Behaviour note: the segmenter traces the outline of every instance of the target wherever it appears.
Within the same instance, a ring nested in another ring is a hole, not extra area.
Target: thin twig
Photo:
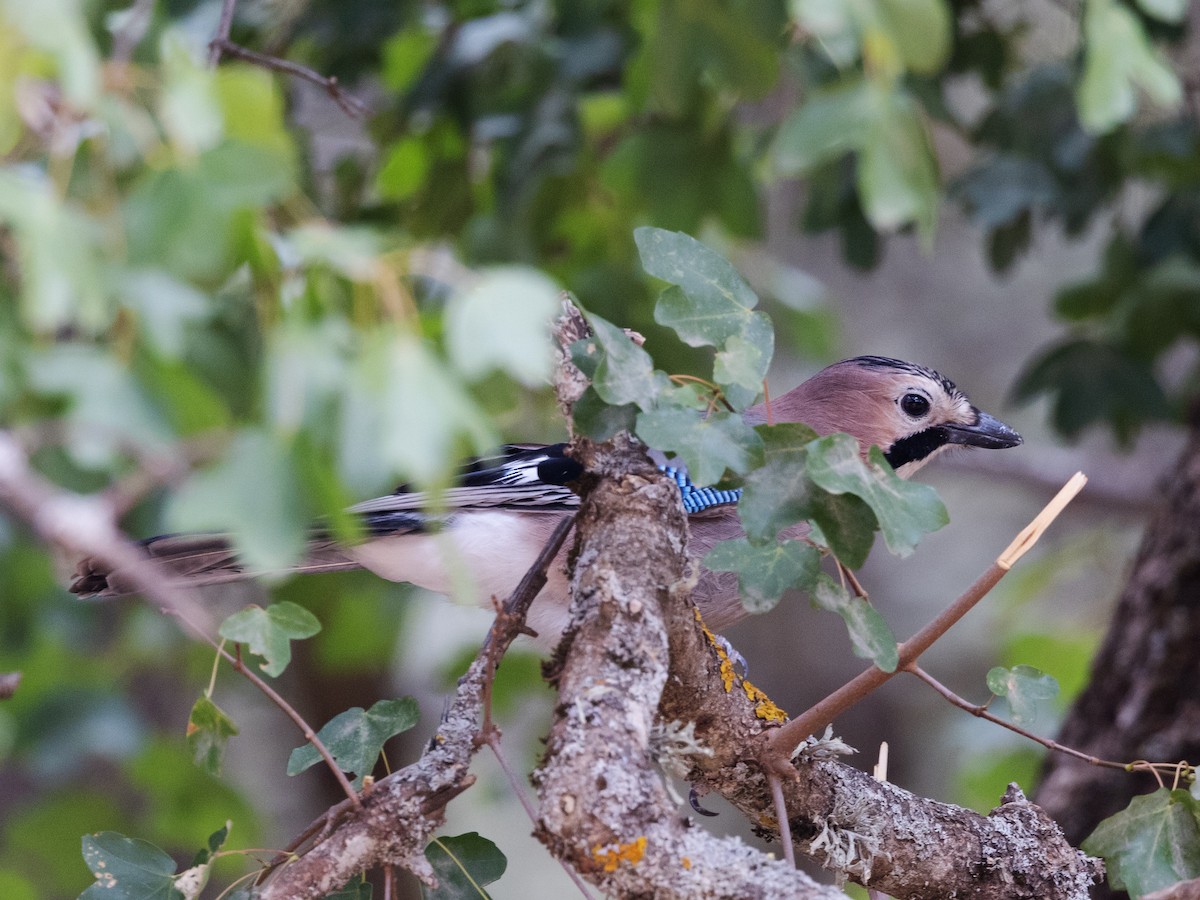
[[[253,63],[267,69],[296,77],[323,88],[328,94],[347,115],[357,118],[364,116],[369,109],[365,103],[342,89],[336,76],[324,76],[312,69],[285,59],[256,52],[230,41],[226,38],[216,37],[210,44],[211,51],[216,53],[218,60],[222,55]]]
[[[794,868],[796,864],[795,852],[790,829],[790,824],[780,776],[775,771],[768,771],[766,776],[776,814],[777,825],[785,861]]]
[[[209,65],[214,68],[219,64],[225,47],[230,38],[237,0],[223,0],[220,17],[216,33],[213,40],[209,46]]]
[[[763,764],[769,769],[784,773],[792,770],[788,761],[792,752],[808,735],[818,733],[838,715],[859,702],[887,681],[912,664],[969,611],[995,586],[1017,560],[1034,545],[1046,528],[1086,483],[1083,473],[1077,473],[1022,531],[989,568],[949,606],[911,638],[899,646],[899,662],[895,671],[887,672],[872,666],[797,717],[771,733],[766,742]]]
[[[720,402],[730,412],[735,412],[734,407],[729,402],[720,388],[716,383],[701,377],[684,374],[674,374],[667,376],[669,380],[676,384],[694,383],[703,386],[710,392],[711,396],[708,413],[710,414],[716,403]]]
[[[1104,759],[1087,754],[1053,740],[1039,736],[990,712],[985,705],[973,704],[956,694],[914,662],[905,669],[920,679],[953,705],[975,716],[1000,726],[1056,752],[1065,754],[1094,766],[1129,771],[1148,771],[1153,773],[1177,769],[1177,763],[1150,763],[1143,761],[1125,763]]]
[[[337,764],[329,750],[318,737],[316,731],[305,720],[294,707],[260,677],[245,665],[240,656],[235,657],[222,647],[218,646],[218,651],[232,664],[233,668],[249,680],[292,720],[302,733],[305,739],[312,743],[332,773],[351,804],[356,809],[361,808],[361,802],[357,793],[343,771]]]
[[[532,823],[536,829],[538,822],[537,813],[512,767],[508,763],[501,750],[499,730],[493,727],[481,731],[481,738],[491,750],[509,783],[512,790]],[[586,885],[578,874],[564,859],[557,859],[565,872],[585,898],[591,898]]]
[[[555,558],[574,522],[574,516],[563,518],[554,530],[539,556],[497,615],[477,657],[466,674],[461,678],[453,700],[443,717],[444,722],[458,709],[475,705],[483,707],[486,684],[494,673],[496,664],[516,637],[525,630],[525,613],[546,582],[546,571]],[[310,841],[316,846],[325,840],[352,811],[348,801],[342,801],[312,822],[258,875],[257,883],[261,885],[283,864],[296,859],[299,849]],[[375,791],[379,790],[384,782],[391,781],[417,769],[422,764],[420,760],[376,783]],[[477,731],[472,738],[476,748],[487,742],[486,733]],[[445,793],[438,793],[436,802],[439,808],[453,798]],[[473,776],[466,775],[454,788],[474,781]],[[449,745],[439,745],[439,750],[446,750]]]

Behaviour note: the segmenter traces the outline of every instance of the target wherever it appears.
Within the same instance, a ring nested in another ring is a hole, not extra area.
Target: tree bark
[[[1149,524],[1107,634],[1093,664],[1090,682],[1071,708],[1058,738],[1062,743],[1098,757],[1122,761],[1200,761],[1200,623],[1200,409],[1193,410],[1189,439],[1174,472],[1165,478],[1160,489],[1160,500]],[[1086,838],[1101,820],[1123,809],[1133,796],[1154,788],[1144,777],[1133,777],[1061,755],[1048,757],[1036,801],[1058,821],[1074,845]],[[1104,887],[1094,897],[1118,896]]]

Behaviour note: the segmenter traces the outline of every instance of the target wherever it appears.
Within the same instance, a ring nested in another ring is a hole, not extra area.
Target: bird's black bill
[[[977,422],[972,425],[949,425],[942,426],[946,432],[948,443],[991,449],[1001,449],[1015,447],[1023,443],[1021,435],[1001,421],[984,412],[979,412]]]
[[[990,449],[1002,449],[1021,445],[1023,438],[1014,430],[985,412],[978,412],[978,419],[973,425],[951,424],[935,426],[901,439],[885,452],[886,460],[897,470],[908,463],[919,462],[949,444]]]

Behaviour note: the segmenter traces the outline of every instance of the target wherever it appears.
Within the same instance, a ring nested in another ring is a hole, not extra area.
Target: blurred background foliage
[[[295,560],[313,516],[354,538],[344,505],[400,483],[445,484],[458,459],[506,440],[557,440],[563,433],[544,382],[549,366],[541,324],[564,287],[610,321],[642,331],[663,369],[699,371],[705,355],[665,339],[631,235],[642,223],[689,232],[732,255],[763,297],[778,332],[777,389],[837,356],[878,351],[940,366],[993,412],[1008,389],[1039,404],[1016,417],[1030,444],[1023,462],[993,475],[936,474],[956,523],[901,568],[867,569],[873,590],[901,636],[992,557],[1079,452],[1054,449],[1040,413],[1072,440],[1101,428],[1141,454],[1125,465],[1092,436],[1083,446],[1101,476],[1095,499],[999,597],[984,621],[930,661],[960,674],[960,692],[981,699],[989,666],[1034,663],[1077,691],[1145,504],[1148,479],[1170,460],[1171,432],[1200,388],[1200,145],[1194,114],[1196,46],[1188,5],[1177,0],[1025,4],[938,0],[644,0],[397,2],[306,0],[239,3],[232,40],[334,76],[370,110],[355,120],[317,87],[239,62],[205,63],[220,11],[215,0],[119,3],[90,0],[0,1],[0,423],[19,434],[41,472],[71,490],[133,497],[123,521],[133,536],[189,529],[226,529],[254,567],[270,574]],[[74,897],[90,880],[79,853],[80,834],[109,828],[150,840],[186,859],[227,819],[235,821],[229,847],[280,846],[334,796],[315,772],[287,783],[278,715],[222,672],[216,696],[239,725],[221,781],[192,766],[182,740],[189,706],[207,681],[212,657],[139,602],[79,603],[64,592],[64,570],[14,522],[0,518],[0,670],[24,673],[18,694],[0,704],[0,896]],[[283,690],[317,723],[383,696],[418,695],[424,723],[388,747],[394,764],[422,742],[482,623],[475,611],[435,604],[359,573],[221,588],[211,600],[230,613],[265,590],[313,609],[325,626],[282,679]],[[894,778],[916,790],[988,808],[1009,779],[1032,779],[1038,754],[975,722],[934,720],[937,702],[889,686],[882,708],[845,723],[851,744],[900,741]],[[734,636],[775,698],[793,710],[854,669],[841,630],[795,602],[789,619],[746,623]],[[533,760],[549,709],[533,655],[506,659],[496,700],[518,765]],[[516,856],[512,801],[500,779],[485,779],[451,812]],[[556,877],[513,868],[494,894],[562,896]],[[547,861],[535,852],[514,868],[542,874]],[[931,746],[956,763],[930,771]]]

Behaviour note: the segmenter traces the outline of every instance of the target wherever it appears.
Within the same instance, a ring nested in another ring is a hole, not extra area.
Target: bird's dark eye
[[[901,398],[900,403],[901,409],[908,415],[914,418],[920,418],[928,414],[930,407],[930,401],[925,396],[915,393],[908,393]]]

